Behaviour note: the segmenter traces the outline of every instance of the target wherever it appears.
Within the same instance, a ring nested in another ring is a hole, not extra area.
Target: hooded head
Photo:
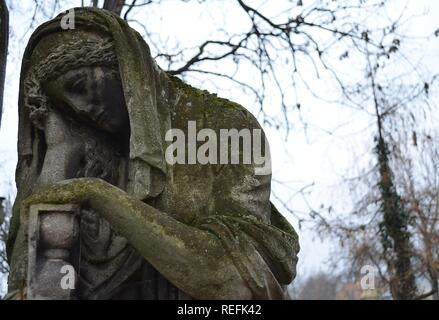
[[[157,66],[152,58],[148,47],[139,34],[131,28],[122,19],[108,11],[90,8],[74,8],[74,29],[63,29],[62,24],[63,14],[40,26],[32,35],[24,54],[20,84],[19,109],[19,138],[18,147],[19,159],[16,176],[18,195],[21,198],[30,194],[38,177],[38,168],[45,156],[39,147],[45,120],[52,107],[47,90],[56,92],[59,81],[69,82],[70,71],[80,71],[86,74],[86,78],[90,81],[104,68],[110,76],[109,84],[111,96],[111,84],[117,80],[123,93],[124,102],[114,104],[127,110],[114,110],[114,114],[125,114],[130,127],[128,178],[127,192],[142,200],[157,196],[163,190],[166,173],[162,138],[169,126],[169,117],[167,107],[158,100],[161,98],[163,73]],[[77,113],[85,115],[84,120],[88,117],[107,131],[117,130],[124,117],[115,117],[110,114],[103,118],[97,119],[102,113],[88,113],[79,105],[73,107]],[[74,90],[78,90],[77,85],[73,80],[72,86]]]
[[[141,201],[158,196],[164,188],[166,177],[166,164],[163,150],[165,133],[170,128],[169,101],[172,87],[166,74],[157,66],[152,58],[148,47],[140,35],[124,21],[114,14],[106,10],[90,8],[76,8],[68,11],[74,13],[74,29],[62,29],[64,13],[38,27],[31,37],[24,53],[20,78],[19,104],[18,159],[16,174],[17,196],[15,201],[7,245],[8,259],[13,262],[9,280],[9,288],[19,288],[26,275],[26,228],[21,225],[20,216],[20,202],[34,192],[45,156],[44,139],[44,120],[53,107],[47,93],[47,84],[51,82],[56,88],[56,80],[68,77],[69,71],[87,70],[89,79],[99,69],[106,69],[106,74],[118,81],[118,90],[122,90],[123,104],[129,125],[129,148],[127,192]]]

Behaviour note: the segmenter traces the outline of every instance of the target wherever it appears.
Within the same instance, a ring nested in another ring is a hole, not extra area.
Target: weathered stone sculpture
[[[149,49],[139,34],[118,17],[105,10],[78,8],[75,12],[75,29],[61,29],[62,15],[40,26],[31,37],[24,56],[20,85],[19,112],[19,158],[16,175],[17,193],[8,247],[11,267],[9,282],[9,298],[105,299],[282,299],[287,298],[285,288],[294,278],[299,247],[296,232],[269,202],[271,174],[256,174],[258,163],[170,163],[165,152],[171,144],[167,136],[173,129],[190,136],[188,122],[195,123],[197,131],[205,128],[216,134],[227,128],[258,130],[260,126],[252,115],[240,105],[192,87],[162,71],[151,58]],[[61,264],[73,265],[77,279],[75,290],[59,294],[49,271]],[[193,147],[187,147],[187,159]]]

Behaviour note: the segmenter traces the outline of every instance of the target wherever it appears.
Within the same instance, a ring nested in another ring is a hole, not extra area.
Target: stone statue
[[[210,127],[215,133],[225,128],[261,129],[256,119],[242,106],[190,86],[161,70],[151,57],[149,49],[141,36],[117,16],[105,10],[86,8],[75,8],[75,29],[62,29],[61,24],[63,14],[40,26],[33,34],[24,54],[20,84],[18,160],[16,179],[18,192],[14,207],[8,244],[10,270],[8,298],[116,299],[287,299],[286,287],[294,278],[299,247],[297,235],[292,227],[269,201],[271,174],[255,174],[255,164],[168,163],[165,153],[171,142],[165,138],[170,129],[178,129],[189,135],[188,122],[194,121],[197,130]],[[64,295],[55,282],[61,277],[63,264],[75,268],[75,288]]]

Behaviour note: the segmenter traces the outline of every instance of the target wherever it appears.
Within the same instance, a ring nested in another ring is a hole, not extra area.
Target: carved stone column
[[[71,262],[71,250],[78,239],[78,231],[79,229],[78,218],[79,207],[75,205],[51,205],[42,204],[30,206],[29,221],[28,247],[29,251],[27,297],[29,299],[54,299],[65,300],[74,299],[74,288],[76,288],[76,281],[77,277]],[[69,281],[66,281],[63,277],[69,277]]]

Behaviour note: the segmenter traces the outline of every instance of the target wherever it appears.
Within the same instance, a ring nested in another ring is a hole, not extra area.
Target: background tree
[[[4,198],[0,198],[0,274],[7,274],[9,270],[6,257],[4,245],[6,241],[8,232],[9,225],[9,221],[11,206],[9,200]]]
[[[8,199],[0,198],[0,283],[4,283],[9,272],[9,267],[7,258],[6,253],[6,242],[8,234],[10,218],[11,214],[11,203]],[[0,298],[5,294],[0,286]]]
[[[434,139],[427,123],[430,107],[430,89],[434,84],[437,76],[432,74],[427,81],[413,66],[412,73],[402,69],[403,74],[393,71],[390,78],[387,71],[389,56],[399,49],[400,40],[396,38],[392,41],[395,45],[384,57],[380,51],[364,51],[366,76],[363,83],[357,83],[352,90],[358,94],[350,97],[358,99],[365,106],[370,106],[376,127],[373,145],[375,161],[365,170],[354,179],[347,180],[352,196],[355,201],[355,209],[346,216],[329,219],[321,213],[316,213],[318,226],[323,231],[339,240],[342,246],[346,245],[345,258],[351,262],[351,271],[358,270],[363,265],[372,264],[378,269],[381,280],[387,283],[394,299],[416,299],[428,297],[433,294],[437,297],[437,253],[434,248],[438,246],[437,210],[435,206],[439,194],[439,190],[435,184],[437,162]],[[418,285],[422,278],[430,280],[431,291],[420,294],[421,289]],[[423,141],[422,150],[418,150],[419,138]],[[418,138],[417,131],[421,127],[422,137]]]
[[[432,296],[433,299],[439,300],[439,207],[439,186],[438,182],[439,173],[437,160],[439,155],[438,146],[432,141],[438,138],[437,130],[432,129],[431,133],[424,130],[420,132],[413,131],[411,134],[411,143],[403,145],[399,148],[395,150],[395,167],[398,168],[395,174],[396,181],[401,187],[401,191],[408,212],[411,219],[413,249],[413,268],[415,273],[421,281],[424,280],[428,283],[431,290],[423,294],[424,297]]]
[[[319,273],[308,276],[305,280],[300,281],[296,286],[297,287],[296,292],[297,292],[295,298],[299,300],[336,300],[337,284],[338,279],[329,274],[323,272],[319,272]]]

